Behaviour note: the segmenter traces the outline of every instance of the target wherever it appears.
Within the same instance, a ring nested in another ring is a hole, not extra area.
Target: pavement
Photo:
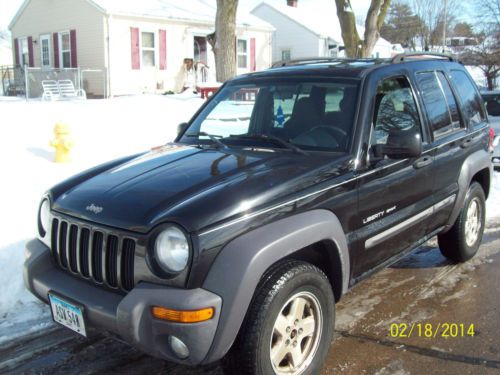
[[[321,375],[342,374],[404,375],[411,374],[500,374],[500,271],[500,220],[488,223],[480,250],[472,260],[463,264],[453,264],[441,256],[435,240],[430,241],[402,260],[353,287],[337,305],[335,339]],[[224,374],[219,363],[206,367],[188,368],[152,358],[112,338],[99,334],[87,340],[52,323],[44,330],[0,345],[0,373],[73,374],[104,374],[108,373],[190,375],[199,374]]]

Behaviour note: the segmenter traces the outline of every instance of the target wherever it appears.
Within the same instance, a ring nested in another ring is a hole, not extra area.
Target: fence
[[[27,100],[34,99],[40,99],[43,95],[43,90],[42,81],[52,81],[69,80],[73,82],[75,90],[84,89],[89,98],[108,98],[107,81],[107,71],[104,69],[92,69],[70,68],[59,69],[51,68],[39,68],[4,66],[0,66],[0,76],[1,80],[0,91],[0,95],[17,96],[25,96]]]

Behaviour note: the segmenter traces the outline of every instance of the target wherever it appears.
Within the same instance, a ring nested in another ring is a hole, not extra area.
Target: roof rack
[[[283,60],[273,63],[271,67],[272,68],[291,66],[320,63],[353,63],[358,62],[377,63],[386,62],[390,61],[386,59],[374,58],[350,58],[328,57],[312,57],[308,58],[304,58],[291,60]]]
[[[446,59],[452,62],[457,62],[459,61],[452,56],[447,54],[442,53],[428,52],[415,52],[411,53],[404,53],[396,55],[391,59],[391,63],[400,63],[412,58],[419,59],[417,58],[440,59]]]

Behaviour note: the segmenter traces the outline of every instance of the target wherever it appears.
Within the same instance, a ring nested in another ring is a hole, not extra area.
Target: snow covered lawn
[[[191,95],[170,96],[137,96],[100,100],[61,102],[28,102],[16,99],[0,98],[1,139],[0,152],[1,174],[0,193],[0,287],[0,344],[23,334],[37,330],[51,323],[49,309],[40,303],[25,290],[22,279],[22,266],[24,255],[24,244],[36,235],[36,213],[41,195],[54,184],[80,171],[116,157],[136,153],[170,141],[175,137],[178,124],[188,120],[204,101]],[[73,161],[68,164],[56,164],[52,162],[53,150],[47,145],[53,136],[52,130],[57,121],[71,126],[75,146],[72,151]],[[488,218],[500,217],[500,175],[495,172],[494,185],[488,204]]]
[[[22,278],[22,265],[24,257],[24,244],[36,235],[36,214],[41,195],[54,184],[83,170],[108,160],[146,150],[173,140],[176,134],[178,124],[189,120],[203,102],[198,96],[190,95],[160,96],[146,95],[100,100],[53,102],[28,102],[24,100],[0,97],[0,125],[2,143],[0,147],[1,182],[0,187],[0,287],[0,344],[22,334],[37,330],[50,323],[50,313],[48,308],[40,303],[25,290]],[[72,151],[73,161],[68,164],[57,164],[53,162],[54,150],[48,146],[53,136],[53,128],[58,121],[70,126],[75,144]]]

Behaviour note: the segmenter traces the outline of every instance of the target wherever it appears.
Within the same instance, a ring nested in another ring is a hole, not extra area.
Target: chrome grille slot
[[[113,287],[118,287],[117,275],[118,239],[115,235],[109,235],[107,239],[106,251],[105,264],[105,269],[106,279],[109,285]]]
[[[58,239],[58,247],[59,259],[60,263],[63,268],[67,268],[67,229],[68,225],[67,222],[62,221],[60,224]]]
[[[96,231],[93,233],[92,250],[92,275],[95,280],[99,283],[103,283],[102,265],[102,261],[103,241],[104,237],[102,232]]]
[[[135,241],[127,238],[123,242],[122,248],[121,265],[120,264],[121,269],[121,280],[122,286],[125,290],[129,290],[133,288],[134,284],[134,267],[135,245]]]
[[[69,267],[72,272],[78,272],[77,263],[77,255],[78,247],[77,249],[78,241],[78,228],[76,225],[72,224],[70,227],[69,234],[69,241],[68,243],[69,245],[67,253],[69,254]]]
[[[79,254],[80,268],[79,270],[83,277],[87,278],[90,276],[89,263],[89,259],[90,237],[90,230],[87,228],[82,228],[80,236],[80,250]]]

